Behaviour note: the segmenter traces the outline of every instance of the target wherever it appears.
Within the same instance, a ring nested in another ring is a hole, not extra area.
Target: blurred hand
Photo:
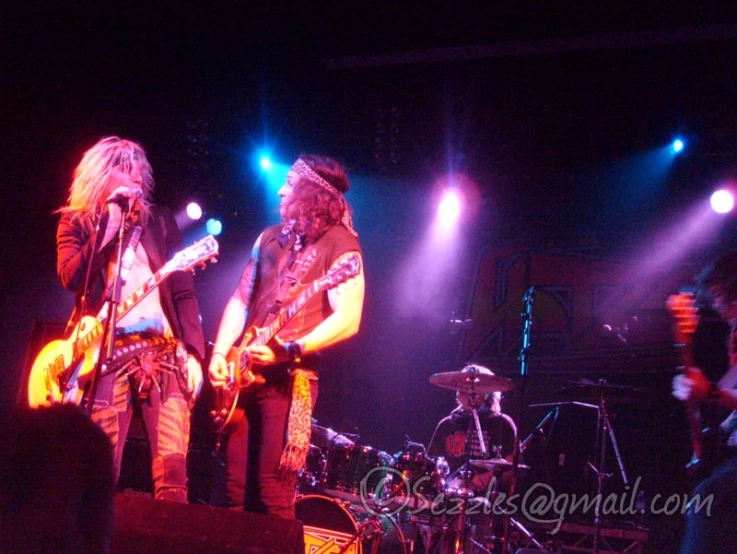
[[[203,382],[203,374],[201,365],[195,357],[190,355],[187,359],[187,366],[188,370],[187,375],[187,388],[191,391],[194,398],[199,397]]]
[[[267,365],[287,361],[291,359],[283,343],[278,337],[276,337],[267,345],[254,345],[247,348],[248,354],[254,362],[260,365]]]
[[[228,385],[229,375],[226,358],[221,354],[217,353],[213,353],[210,359],[208,374],[211,383],[216,387],[224,387]]]
[[[673,379],[673,396],[683,401],[687,401],[691,400],[696,402],[703,401],[708,395],[710,388],[710,383],[704,374],[698,368],[690,367],[684,374],[678,375]]]

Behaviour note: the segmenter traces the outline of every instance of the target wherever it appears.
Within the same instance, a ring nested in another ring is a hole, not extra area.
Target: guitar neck
[[[159,284],[163,278],[162,270],[159,270],[137,289],[137,290],[118,306],[117,313],[117,317],[120,318],[124,316]],[[75,343],[75,349],[74,358],[83,355],[94,341],[98,339],[103,334],[107,317],[96,318],[96,323],[90,331],[78,339]]]
[[[252,344],[261,345],[265,345],[306,305],[309,300],[323,288],[322,280],[317,280],[312,283],[304,290],[299,295],[285,310],[281,310],[278,315],[257,337]]]

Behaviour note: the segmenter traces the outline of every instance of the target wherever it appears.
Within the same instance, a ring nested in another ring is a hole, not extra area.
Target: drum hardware
[[[513,463],[503,458],[493,458],[491,459],[469,460],[468,464],[472,467],[490,470],[496,472],[503,473],[513,468]],[[518,469],[523,469],[527,470],[531,468],[523,464],[518,464]]]
[[[461,371],[438,373],[431,375],[429,379],[430,383],[442,388],[458,391],[471,393],[474,392],[484,394],[495,392],[506,392],[512,390],[515,386],[513,381],[508,378],[495,375],[489,375],[480,373],[476,370],[465,372]]]
[[[462,487],[446,489],[445,494],[452,499],[459,499],[459,510],[457,518],[455,522],[455,539],[453,545],[453,554],[464,554],[465,550],[465,546],[469,538],[469,527],[466,513],[467,511],[467,503],[476,496],[471,489],[471,480],[473,473],[470,469],[462,469],[458,472],[462,479],[463,485]]]
[[[406,538],[401,526],[391,516],[375,513],[370,516],[357,512],[356,507],[345,501],[320,495],[297,496],[295,503],[295,513],[297,518],[303,522],[305,537],[305,551],[310,552],[333,552],[347,554],[369,553],[396,554],[413,554],[414,542]]]
[[[597,464],[587,463],[597,476],[597,495],[600,499],[603,494],[604,481],[614,475],[606,472],[607,438],[611,441],[622,480],[625,486],[629,484],[624,464],[607,410],[607,395],[622,395],[629,396],[633,393],[646,391],[640,388],[609,383],[604,379],[593,381],[586,379],[573,381],[574,386],[561,389],[560,393],[569,394],[584,395],[589,398],[594,397],[599,403],[593,407],[597,409],[596,443],[597,447]],[[598,554],[601,537],[601,530],[602,520],[600,510],[600,504],[596,502],[594,517],[594,532],[592,550],[592,554]]]
[[[354,445],[360,437],[358,434],[346,433],[332,430],[333,429],[317,425],[314,419],[311,428],[311,439],[314,444],[321,448],[326,448],[335,445]]]

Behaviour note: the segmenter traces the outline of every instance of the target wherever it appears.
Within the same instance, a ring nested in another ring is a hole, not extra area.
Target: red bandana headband
[[[303,160],[299,157],[293,165],[291,169],[295,171],[301,177],[312,183],[317,185],[339,198],[343,205],[343,215],[341,219],[341,224],[356,237],[358,236],[353,227],[352,219],[346,202],[341,192],[329,183],[317,173]]]

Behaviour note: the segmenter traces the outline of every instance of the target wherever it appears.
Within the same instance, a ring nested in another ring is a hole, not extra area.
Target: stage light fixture
[[[439,220],[442,225],[450,225],[458,219],[461,209],[461,203],[458,192],[453,189],[448,189],[444,192],[438,207],[438,214]]]
[[[260,159],[259,164],[263,171],[268,171],[272,168],[272,163],[269,157],[263,155]]]
[[[223,227],[220,221],[214,218],[210,218],[206,223],[206,227],[207,233],[216,236],[220,235]]]
[[[683,139],[679,138],[676,138],[671,144],[671,153],[675,155],[681,153],[685,147],[685,143]]]
[[[735,202],[732,194],[729,190],[721,189],[713,193],[710,199],[710,204],[713,210],[718,213],[723,214],[729,213],[733,209]]]
[[[197,202],[190,202],[186,208],[186,212],[189,218],[194,221],[198,220],[202,217],[203,213],[202,209]]]

